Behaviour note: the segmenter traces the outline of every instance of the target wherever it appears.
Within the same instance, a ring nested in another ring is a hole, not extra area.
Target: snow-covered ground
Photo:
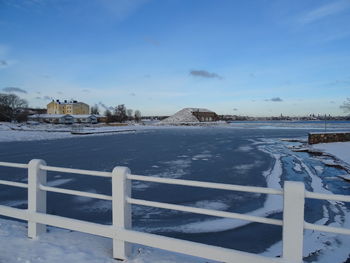
[[[38,239],[34,240],[27,238],[27,232],[26,223],[23,223],[11,220],[0,219],[0,263],[18,263],[22,262],[27,263],[59,263],[63,262],[68,263],[81,263],[85,262],[94,263],[106,263],[119,262],[112,258],[112,240],[110,239],[72,231],[50,227],[48,232],[41,235]],[[188,263],[198,263],[213,262],[207,260],[151,248],[134,245],[133,256],[125,262],[132,263],[172,263],[179,262]]]
[[[312,148],[326,153],[330,154],[334,156],[338,159],[343,161],[349,164],[350,166],[350,142],[336,142],[334,143],[326,143],[316,144],[312,145]]]
[[[25,141],[45,140],[60,139],[70,138],[74,137],[78,137],[81,135],[75,135],[71,133],[72,131],[91,132],[96,132],[96,134],[82,136],[90,136],[105,135],[111,132],[120,132],[128,130],[144,130],[150,127],[140,125],[124,126],[103,126],[99,125],[83,127],[85,126],[77,127],[69,125],[65,125],[41,124],[35,125],[17,124],[0,122],[0,142]]]

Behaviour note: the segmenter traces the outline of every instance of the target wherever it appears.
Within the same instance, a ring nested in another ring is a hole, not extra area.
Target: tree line
[[[106,116],[106,123],[117,122],[134,121],[139,122],[141,119],[141,114],[140,110],[127,109],[125,105],[126,104],[122,104],[118,105],[112,109],[106,109],[104,113],[105,118]],[[99,114],[99,109],[97,105],[95,103],[95,105],[91,107],[91,114]]]
[[[28,102],[24,99],[21,98],[14,94],[4,94],[0,93],[0,121],[16,121],[20,122],[22,121],[26,121],[29,113],[28,108]]]
[[[0,121],[16,121],[20,122],[27,121],[28,116],[30,112],[28,106],[28,102],[25,100],[14,94],[6,94],[0,93]],[[115,108],[107,109],[104,113],[107,123],[113,122],[117,122],[134,121],[139,122],[141,119],[141,112],[138,110],[127,109],[124,104],[119,104]],[[99,115],[99,109],[96,104],[93,106],[91,106],[91,114],[95,114]]]
[[[29,114],[28,102],[25,100],[14,94],[6,94],[0,93],[0,121],[16,121],[20,122],[22,121],[26,121]],[[104,114],[107,123],[113,122],[117,122],[134,121],[139,122],[141,119],[141,112],[138,110],[127,109],[124,104],[120,104],[113,108],[109,108],[105,110]],[[346,99],[340,107],[345,113],[350,113],[350,98],[346,98]],[[99,115],[99,108],[96,104],[93,106],[91,106],[91,114],[95,114]]]

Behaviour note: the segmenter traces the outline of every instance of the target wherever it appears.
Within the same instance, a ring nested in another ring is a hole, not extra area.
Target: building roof
[[[91,114],[71,115],[73,114],[35,114],[28,117],[33,118],[60,118],[70,116],[68,117],[79,118],[84,118],[95,117],[97,118],[98,116]]]
[[[47,104],[54,103],[56,103],[61,105],[76,104],[80,103],[82,104],[89,105],[85,103],[84,102],[80,102],[75,100],[72,101],[72,100],[67,101],[69,100],[59,101],[61,100],[56,101],[58,100],[53,100]]]
[[[185,108],[182,110],[189,110],[193,113],[194,112],[213,112],[213,111],[203,108]]]
[[[73,114],[75,115],[70,115],[74,117],[72,118],[83,118],[96,117],[96,118],[98,117],[92,114]]]
[[[28,116],[31,118],[60,118],[68,116],[72,116],[73,115],[65,114],[36,114]]]

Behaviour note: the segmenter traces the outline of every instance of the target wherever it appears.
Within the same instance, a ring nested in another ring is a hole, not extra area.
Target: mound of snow
[[[184,123],[199,122],[199,121],[193,114],[193,112],[213,112],[207,109],[197,108],[184,108],[173,115],[161,121],[159,124],[171,124]]]

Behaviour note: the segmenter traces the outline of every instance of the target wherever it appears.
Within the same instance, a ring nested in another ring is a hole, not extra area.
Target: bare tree
[[[95,106],[91,106],[91,114],[99,115],[99,109],[97,104],[93,105]]]
[[[132,120],[133,118],[133,110],[131,109],[127,109],[126,114],[128,118],[128,120]]]
[[[126,108],[124,104],[122,104],[118,105],[115,109],[114,116],[115,114],[116,121],[121,122],[123,122],[127,120]]]
[[[135,114],[134,115],[135,121],[139,122],[141,119],[141,112],[139,110],[135,110]]]
[[[106,123],[114,122],[113,121],[113,116],[110,110],[107,109],[104,113],[104,114],[106,117]]]
[[[16,95],[14,94],[0,94],[0,118],[3,120],[10,121],[18,119],[16,118],[20,116],[21,116],[21,119],[25,119],[23,116],[25,111],[28,106],[28,104],[26,100],[22,99]]]
[[[347,98],[346,101],[345,101],[342,103],[344,104],[339,107],[345,111],[343,112],[349,112],[350,114],[350,98]]]

